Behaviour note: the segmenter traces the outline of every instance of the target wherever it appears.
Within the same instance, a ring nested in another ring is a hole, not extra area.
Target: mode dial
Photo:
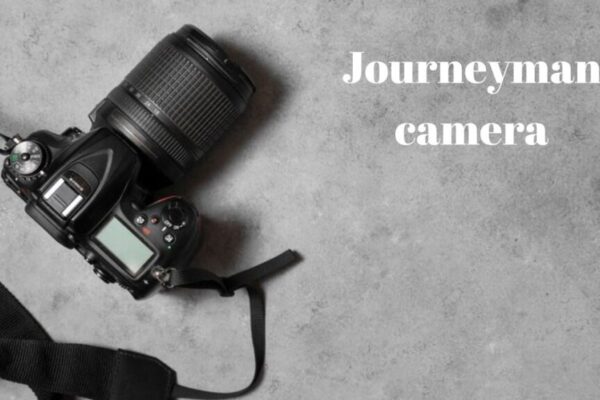
[[[21,175],[32,175],[39,171],[44,162],[44,152],[40,145],[32,141],[22,141],[13,148],[8,158],[8,164],[14,171]]]

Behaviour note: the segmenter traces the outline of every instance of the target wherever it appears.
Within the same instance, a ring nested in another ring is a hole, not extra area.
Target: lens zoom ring
[[[109,94],[108,98],[118,107],[150,137],[155,142],[179,164],[183,167],[187,167],[194,161],[184,146],[176,140],[162,124],[145,108],[122,89],[118,87]]]
[[[205,73],[181,51],[166,41],[162,41],[126,77],[126,81],[152,100],[171,120],[196,146],[192,151],[195,158],[199,159],[212,145],[241,113],[235,108],[233,103]]]

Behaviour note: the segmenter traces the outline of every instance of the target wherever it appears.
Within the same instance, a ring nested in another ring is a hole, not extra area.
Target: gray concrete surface
[[[196,24],[224,44],[254,77],[259,89],[247,114],[231,133],[175,191],[189,195],[207,218],[207,241],[196,260],[221,274],[240,270],[292,246],[306,257],[302,264],[265,284],[268,295],[268,363],[263,385],[247,399],[598,399],[600,395],[600,240],[600,122],[597,86],[507,86],[494,98],[478,87],[344,85],[340,76],[349,70],[349,50],[363,50],[375,58],[407,60],[599,60],[600,4],[594,0],[448,1],[213,2],[187,1],[1,1],[0,5],[0,129],[25,133],[41,127],[58,131],[73,124],[87,129],[87,113],[162,36],[187,22]],[[102,284],[78,254],[63,249],[25,216],[22,203],[6,188],[0,185],[0,251],[3,261],[0,276],[57,340],[99,344],[155,354],[179,371],[182,383],[207,389],[231,390],[248,382],[252,369],[246,294],[228,300],[211,293],[178,293],[135,302],[119,288]],[[401,147],[394,142],[394,126],[405,121],[544,122],[552,142],[546,147]],[[27,387],[0,382],[1,399],[33,399]]]

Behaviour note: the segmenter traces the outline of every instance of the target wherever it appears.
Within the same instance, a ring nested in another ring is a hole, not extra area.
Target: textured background
[[[234,130],[175,191],[190,196],[208,219],[207,240],[197,261],[221,273],[237,272],[290,246],[301,251],[306,261],[265,284],[268,294],[268,364],[263,385],[248,399],[598,399],[600,395],[600,272],[598,268],[600,217],[600,144],[597,87],[588,86],[505,86],[498,96],[488,96],[482,86],[345,86],[340,76],[349,70],[349,50],[363,50],[373,59],[420,60],[599,60],[600,8],[598,1],[390,1],[270,2],[130,1],[81,2],[61,0],[44,2],[0,1],[0,130],[26,133],[40,127],[58,131],[73,124],[87,129],[87,113],[163,35],[191,22],[217,38],[247,68],[259,87],[250,109]],[[124,290],[101,283],[77,253],[62,249],[24,214],[22,203],[6,188],[0,185],[0,250],[3,261],[0,276],[56,339],[127,348],[157,355],[179,371],[182,383],[219,391],[240,387],[250,378],[252,365],[246,295],[224,299],[213,293],[180,293],[135,303]],[[545,122],[552,143],[546,147],[401,147],[394,142],[394,126],[404,121]],[[2,399],[33,399],[26,387],[0,382]]]

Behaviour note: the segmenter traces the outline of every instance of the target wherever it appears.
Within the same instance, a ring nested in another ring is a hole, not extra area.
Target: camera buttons
[[[152,216],[150,219],[150,223],[154,224],[155,225],[159,223],[160,222],[160,218],[157,216]]]
[[[96,261],[96,256],[91,250],[84,255],[85,262],[86,261],[91,264],[94,264]]]
[[[146,224],[147,218],[145,215],[141,214],[137,215],[134,220],[135,224],[141,226]]]
[[[94,269],[93,267],[93,272],[103,281],[108,284],[113,283],[116,281],[111,275],[109,275],[101,269],[96,267]]]
[[[168,233],[163,236],[163,240],[168,244],[171,244],[175,242],[175,236],[173,234],[169,233]]]

